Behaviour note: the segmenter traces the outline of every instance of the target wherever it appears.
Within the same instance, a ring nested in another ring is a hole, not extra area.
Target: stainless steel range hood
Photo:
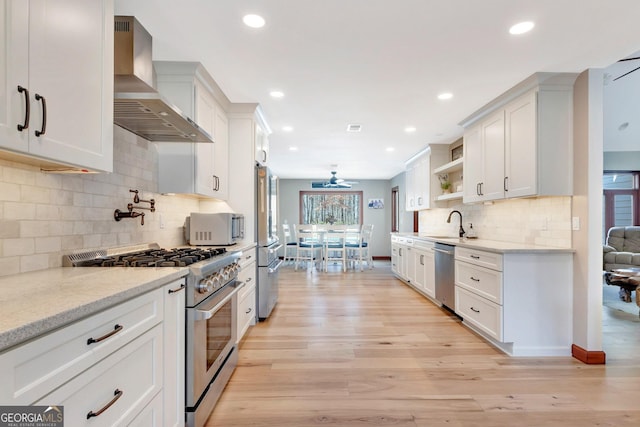
[[[114,43],[114,123],[150,141],[159,142],[193,142],[212,143],[214,138],[158,93],[153,85],[152,37],[133,16],[115,16]]]

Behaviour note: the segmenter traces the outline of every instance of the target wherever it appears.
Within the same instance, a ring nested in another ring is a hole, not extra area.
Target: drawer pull
[[[472,255],[470,255],[471,258],[476,259],[480,259],[480,256]]]
[[[98,338],[89,338],[87,341],[87,345],[91,345],[91,344],[100,342],[110,337],[119,332],[123,329],[122,325],[117,324],[114,326],[114,330]]]
[[[246,283],[248,283],[252,281],[252,278],[250,277],[246,279]]]
[[[480,282],[480,279],[474,278],[476,277],[471,276],[470,278],[471,280],[476,282]]]
[[[470,308],[473,312],[480,313],[480,310],[475,309],[474,307],[470,307]]]
[[[248,309],[245,313],[245,314],[249,314],[252,310],[252,308],[248,308]]]
[[[176,293],[181,291],[181,290],[185,289],[185,285],[183,284],[178,288],[174,289],[170,289],[168,290],[168,294]]]
[[[87,419],[101,415],[102,413],[108,409],[123,395],[123,391],[116,389],[114,392],[114,398],[102,408],[98,411],[96,412],[90,411],[87,415]]]

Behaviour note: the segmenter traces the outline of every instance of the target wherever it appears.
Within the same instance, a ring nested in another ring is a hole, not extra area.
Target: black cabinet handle
[[[35,137],[39,137],[45,134],[46,130],[46,124],[47,114],[46,101],[45,97],[40,95],[36,93],[35,98],[36,100],[41,102],[42,106],[43,115],[42,118],[42,125],[40,130],[36,130],[35,133]]]
[[[480,313],[480,310],[475,309],[474,307],[470,307],[471,310],[477,313]]]
[[[24,93],[25,103],[25,115],[23,124],[18,124],[17,127],[18,131],[22,131],[28,128],[29,124],[30,116],[30,97],[28,89],[27,89],[19,85],[18,84],[17,89],[19,93]]]
[[[247,309],[246,314],[249,314],[252,310],[252,308],[248,308],[248,311]]]
[[[474,278],[476,277],[471,276],[470,278],[471,280],[476,282],[480,282],[480,279]]]
[[[181,290],[185,289],[185,285],[183,284],[178,288],[174,289],[170,289],[168,290],[168,294],[176,293],[181,291]]]
[[[472,255],[470,255],[470,258],[475,259],[480,259],[480,256]]]
[[[102,408],[98,411],[96,412],[90,411],[87,415],[87,419],[89,419],[93,417],[96,417],[100,415],[110,407],[123,395],[123,391],[116,389],[114,392],[114,398]]]
[[[123,329],[122,325],[117,324],[114,326],[114,330],[98,338],[89,338],[87,341],[87,345],[91,345],[91,344],[100,342],[110,337],[119,332]]]
[[[505,176],[504,181],[503,187],[505,192],[509,191],[508,188],[508,177],[506,177]]]

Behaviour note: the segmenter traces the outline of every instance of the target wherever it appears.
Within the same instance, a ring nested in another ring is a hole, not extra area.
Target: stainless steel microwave
[[[186,222],[188,231],[187,232],[189,243],[191,245],[197,245],[220,246],[232,245],[244,239],[245,229],[244,215],[236,213],[191,213]]]

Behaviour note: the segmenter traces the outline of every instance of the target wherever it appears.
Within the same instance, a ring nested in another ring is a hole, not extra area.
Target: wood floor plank
[[[209,427],[399,426],[403,427],[476,426],[640,426],[640,406],[636,403],[640,390],[640,336],[637,322],[626,320],[603,308],[606,365],[586,365],[570,357],[536,358],[514,358],[506,356],[462,325],[458,317],[440,308],[392,276],[388,262],[376,262],[376,269],[360,272],[320,272],[283,268],[280,274],[280,299],[270,318],[252,327],[240,345],[239,364],[208,422]]]

